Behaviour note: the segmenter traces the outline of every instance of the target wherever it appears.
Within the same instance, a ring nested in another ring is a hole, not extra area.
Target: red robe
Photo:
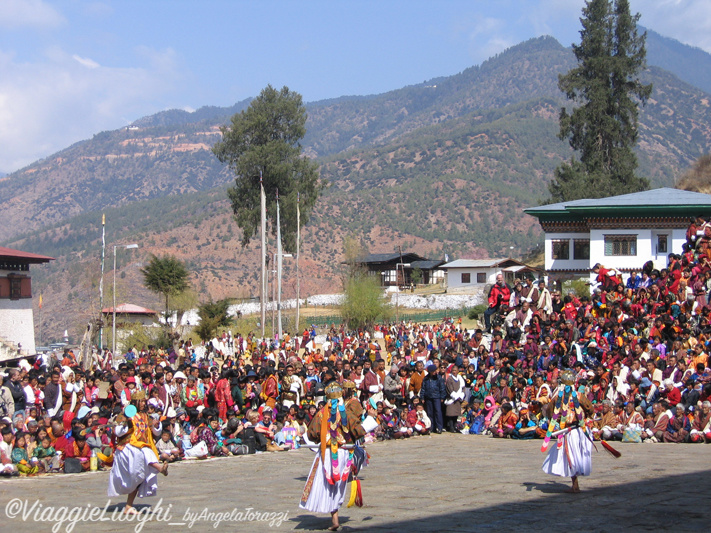
[[[227,408],[233,406],[234,402],[231,393],[230,382],[224,378],[218,381],[215,390],[215,400],[218,407],[220,419],[224,421],[227,420]]]

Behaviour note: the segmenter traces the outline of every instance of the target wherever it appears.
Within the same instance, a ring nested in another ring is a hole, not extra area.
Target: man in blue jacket
[[[427,367],[427,376],[423,379],[422,386],[420,390],[420,398],[424,401],[427,414],[432,422],[432,429],[433,433],[441,434],[443,429],[443,424],[442,403],[446,397],[446,392],[445,381],[439,373],[437,367],[434,363],[430,362]]]

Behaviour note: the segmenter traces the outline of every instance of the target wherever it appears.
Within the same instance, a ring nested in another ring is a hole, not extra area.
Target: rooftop
[[[13,249],[4,247],[0,247],[0,262],[14,261],[35,264],[46,263],[55,259],[51,257]]]
[[[670,212],[678,213],[680,209],[685,211],[697,209],[708,211],[711,207],[711,195],[672,188],[659,188],[651,190],[597,199],[583,199],[533,207],[523,210],[529,214],[535,216],[558,213],[582,214],[593,211],[616,210],[623,208],[638,210],[661,208]]]
[[[495,268],[503,265],[508,268],[519,267],[528,267],[524,263],[510,258],[491,258],[489,259],[458,259],[448,263],[441,265],[441,269],[460,268]]]
[[[157,315],[156,311],[132,304],[121,304],[116,307],[116,314],[152,315]],[[101,309],[103,314],[113,314],[113,307]]]
[[[382,253],[370,254],[361,259],[357,260],[359,264],[378,264],[395,262],[399,263],[402,257],[402,263],[410,263],[414,261],[426,261],[427,259],[414,253],[404,253],[395,252],[391,253]]]

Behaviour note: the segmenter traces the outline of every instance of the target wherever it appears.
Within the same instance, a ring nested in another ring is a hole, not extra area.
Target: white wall
[[[662,228],[658,229],[622,229],[607,228],[591,230],[589,234],[581,233],[547,233],[545,239],[545,270],[576,269],[587,270],[597,263],[601,263],[608,268],[640,270],[644,263],[650,260],[654,262],[655,268],[660,269],[667,267],[667,254],[672,253],[680,254],[682,250],[682,245],[686,242],[685,229]],[[568,260],[552,259],[552,241],[566,239],[570,240],[570,257],[573,258],[573,240],[590,238],[590,260]],[[635,256],[605,256],[604,235],[637,235],[637,248]],[[657,251],[658,237],[661,234],[667,235],[667,252],[661,252]],[[591,280],[596,276],[591,273]]]
[[[447,287],[453,289],[471,287],[481,287],[487,284],[491,284],[495,283],[496,275],[499,270],[491,268],[449,268],[447,271]],[[461,279],[463,273],[470,273],[470,284],[462,283]],[[485,283],[477,283],[477,274],[482,273],[486,274],[486,279]]]
[[[653,260],[657,257],[653,255],[652,238],[652,229],[613,229],[607,228],[605,229],[593,229],[590,233],[591,248],[590,266],[600,263],[607,268],[626,269],[640,269],[646,261]],[[637,235],[637,248],[635,256],[606,256],[604,252],[604,235]]]
[[[26,350],[31,354],[36,353],[35,345],[33,315],[32,298],[24,298],[18,300],[0,299],[0,337],[21,345],[22,351]]]
[[[669,250],[670,253],[681,254],[682,252],[682,247],[686,242],[686,229],[674,229],[670,231],[672,237],[670,245],[671,247]],[[666,257],[665,261],[662,267],[667,267]]]
[[[582,240],[589,239],[590,235],[586,233],[546,233],[545,240],[545,270],[573,269],[578,269],[585,270],[590,268],[590,260],[577,260],[573,259],[574,254],[573,243],[574,239]],[[552,241],[557,240],[566,240],[570,240],[570,252],[568,260],[552,259]],[[591,249],[591,258],[592,256],[592,247]]]

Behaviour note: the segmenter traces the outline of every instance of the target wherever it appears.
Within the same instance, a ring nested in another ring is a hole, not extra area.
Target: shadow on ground
[[[515,501],[502,500],[500,504],[478,507],[474,504],[470,509],[435,515],[436,507],[432,507],[433,514],[425,518],[396,520],[387,522],[371,523],[379,508],[387,508],[388,501],[370,505],[371,514],[361,520],[348,520],[349,510],[344,506],[340,511],[342,531],[399,531],[408,533],[464,531],[593,531],[600,532],[623,531],[711,531],[711,470],[689,474],[663,477],[585,490],[585,478],[580,478],[582,492],[578,494],[566,493],[570,486],[566,478],[552,478],[546,482],[524,482],[520,484],[533,495],[531,500]],[[295,530],[324,530],[330,523],[330,516],[300,514],[288,520]],[[422,509],[432,503],[431,494],[419,488],[422,492]],[[471,493],[475,502],[477,490],[496,491],[496,486],[478,488]]]

